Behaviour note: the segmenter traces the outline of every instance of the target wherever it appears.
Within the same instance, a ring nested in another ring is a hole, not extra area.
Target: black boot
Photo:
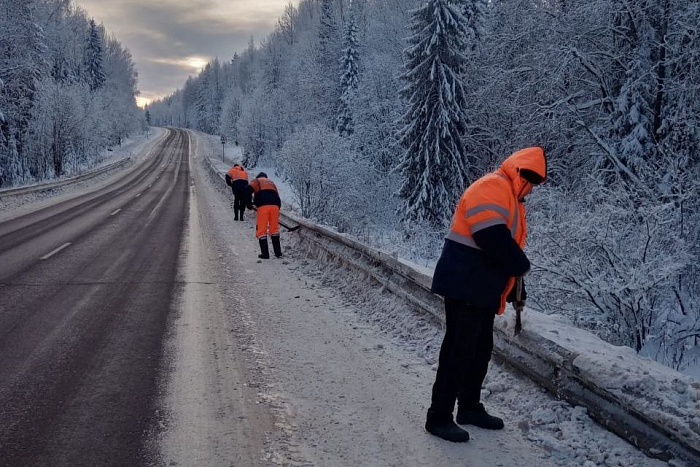
[[[244,221],[244,209],[241,209],[240,212],[239,219],[240,221]]]
[[[273,248],[275,256],[278,258],[282,257],[282,254],[279,235],[273,235],[271,236]]]
[[[451,414],[447,415],[438,414],[429,409],[428,411],[425,429],[430,433],[445,440],[453,442],[465,442],[469,440],[469,433],[465,430],[459,427],[453,420]]]
[[[237,221],[238,221],[238,211],[235,211],[234,214],[234,220]]]
[[[259,243],[261,251],[261,254],[258,255],[259,258],[264,259],[268,259],[270,258],[269,253],[268,243],[266,237],[259,239]]]
[[[504,423],[502,419],[488,414],[484,407],[480,402],[476,407],[470,410],[458,409],[456,420],[459,425],[473,425],[481,428],[495,430],[499,430],[504,428]]]

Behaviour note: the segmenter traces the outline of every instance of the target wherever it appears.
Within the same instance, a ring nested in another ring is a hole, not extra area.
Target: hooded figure
[[[545,182],[547,167],[544,151],[539,147],[530,147],[514,153],[503,162],[499,169],[480,178],[466,189],[458,204],[433,276],[432,291],[445,298],[446,333],[440,350],[438,370],[432,393],[432,403],[427,415],[426,430],[439,437],[456,442],[463,442],[469,439],[468,432],[457,426],[453,419],[454,406],[458,401],[457,423],[473,425],[488,429],[502,429],[504,425],[501,419],[488,414],[480,402],[481,386],[486,374],[493,346],[493,324],[495,315],[503,313],[506,303],[515,301],[514,286],[517,278],[529,272],[530,263],[523,250],[527,231],[524,204],[525,198],[536,185]]]

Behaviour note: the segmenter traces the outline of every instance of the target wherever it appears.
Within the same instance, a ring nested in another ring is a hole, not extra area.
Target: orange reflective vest
[[[227,172],[232,181],[241,180],[249,181],[248,180],[248,175],[243,167],[239,166],[235,166],[230,168]]]
[[[252,188],[253,192],[257,194],[259,191],[268,190],[272,190],[278,194],[277,186],[270,180],[261,176],[260,178],[256,178],[249,183],[250,187]]]

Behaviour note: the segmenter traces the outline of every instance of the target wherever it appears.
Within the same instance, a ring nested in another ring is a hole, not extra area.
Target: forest
[[[542,145],[548,157],[549,180],[528,199],[529,236],[526,251],[535,266],[527,278],[529,305],[544,312],[564,314],[576,325],[681,371],[697,364],[700,334],[700,176],[700,2],[690,0],[428,0],[304,0],[286,7],[273,32],[228,59],[215,59],[174,93],[148,109],[154,124],[182,126],[224,136],[242,146],[247,166],[272,166],[291,185],[303,215],[425,264],[436,260],[457,199],[472,180],[493,169],[510,153],[527,146]]]
[[[142,129],[143,113],[136,105],[137,85],[137,72],[130,53],[116,38],[108,36],[104,28],[68,0],[0,0],[0,189],[74,174],[96,165],[102,160],[104,150],[120,144],[130,133]]]

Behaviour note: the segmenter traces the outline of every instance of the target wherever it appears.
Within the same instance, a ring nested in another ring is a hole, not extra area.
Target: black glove
[[[516,296],[517,290],[517,280],[516,278],[516,283],[512,288],[509,293],[506,300],[509,303],[515,303],[517,300]],[[522,282],[522,290],[520,300],[524,303],[527,297],[525,286],[524,279],[521,278]]]
[[[249,203],[248,205],[247,203],[247,209],[249,210],[253,210],[255,209],[254,205]]]

